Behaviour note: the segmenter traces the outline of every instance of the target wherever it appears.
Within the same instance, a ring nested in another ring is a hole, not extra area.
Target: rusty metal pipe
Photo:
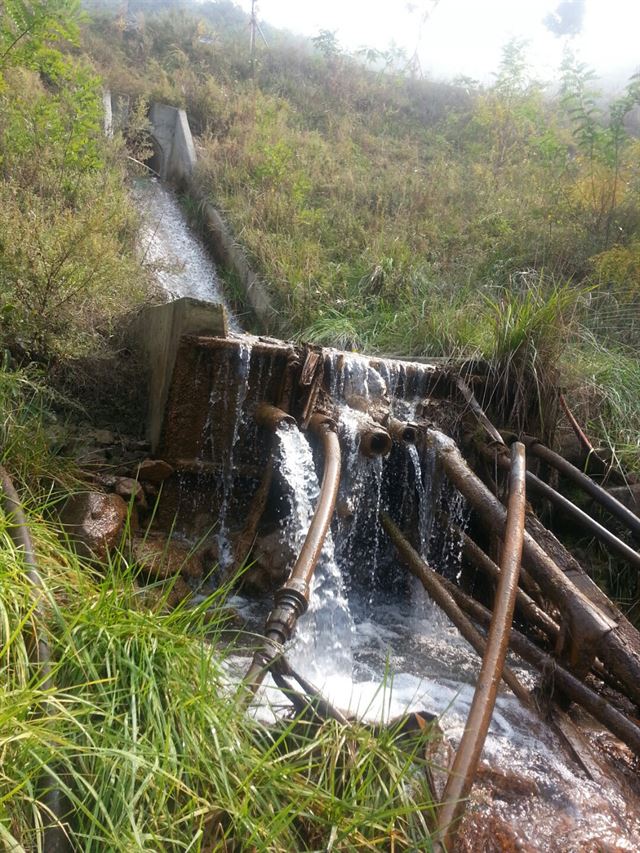
[[[444,584],[444,580],[437,574],[415,550],[389,516],[385,513],[380,513],[380,519],[383,527],[411,572],[422,584],[432,599],[443,611],[481,658],[485,656],[486,640],[466,616],[452,596],[452,591]],[[509,667],[504,667],[501,676],[507,685],[523,704],[530,706],[529,694]]]
[[[539,584],[542,591],[562,612],[567,636],[593,651],[619,680],[633,701],[640,702],[640,636],[614,605],[604,595],[577,563],[568,575],[560,567],[562,552],[558,558],[555,553],[562,547],[552,548],[548,554],[528,532],[524,533],[523,559],[535,581]],[[503,529],[506,512],[503,506],[468,466],[453,440],[436,430],[429,429],[427,435],[437,448],[440,460],[449,478],[474,508],[484,522],[501,533]]]
[[[527,620],[538,627],[553,641],[557,638],[560,630],[559,625],[519,587],[516,594],[516,607]],[[494,581],[498,581],[501,571],[499,567],[477,544],[467,533],[452,523],[451,527],[461,539],[463,553],[470,562]]]
[[[518,442],[512,445],[508,504],[498,586],[482,664],[464,732],[446,783],[438,816],[438,835],[447,850],[453,844],[457,831],[457,823],[465,808],[465,801],[471,789],[492,716],[509,643],[509,633],[512,622],[523,546],[526,494],[525,482],[526,464],[524,445]]]
[[[372,423],[363,423],[360,428],[359,433],[360,437],[359,446],[360,452],[365,456],[369,458],[388,455],[392,447],[392,440],[388,431],[379,425]]]
[[[587,493],[598,503],[625,525],[635,536],[640,537],[640,518],[593,480],[561,456],[534,439],[526,437],[522,439],[532,454],[540,458],[556,469],[560,473],[571,480]]]
[[[255,694],[269,668],[282,653],[282,647],[292,636],[298,619],[308,608],[311,580],[325,540],[335,508],[340,478],[341,457],[336,425],[331,418],[317,414],[310,419],[309,428],[321,437],[325,459],[323,476],[318,502],[305,540],[289,578],[275,594],[275,606],[268,617],[265,627],[265,643],[255,654],[250,668],[245,678],[247,701]]]
[[[279,408],[267,402],[264,401],[257,404],[254,410],[254,419],[259,425],[274,431],[283,423],[295,424],[295,420],[290,414]]]
[[[417,424],[410,422],[404,422],[391,416],[389,416],[385,424],[386,428],[393,439],[399,443],[404,443],[415,444],[418,438],[419,428]]]
[[[536,668],[560,692],[582,707],[611,732],[630,747],[636,754],[640,756],[640,727],[615,708],[611,704],[558,663],[551,655],[544,652],[517,630],[512,627],[509,642],[510,649]],[[492,618],[491,612],[480,603],[460,592],[457,587],[444,579],[440,578],[468,616],[482,625],[488,625]]]
[[[528,485],[539,494],[544,497],[614,551],[631,566],[640,571],[640,554],[563,495],[554,489],[530,471],[527,471],[526,477]],[[491,459],[495,459],[500,466],[507,470],[510,463],[503,449],[499,448],[497,454],[493,449],[484,447],[482,452]]]
[[[640,572],[640,554],[620,539],[607,528],[602,525],[568,499],[531,472],[527,472],[527,483],[541,495],[545,497],[557,507],[564,512],[612,550],[622,559]]]

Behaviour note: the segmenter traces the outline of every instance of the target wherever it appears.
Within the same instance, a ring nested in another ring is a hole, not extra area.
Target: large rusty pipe
[[[508,504],[498,586],[482,664],[464,732],[446,783],[438,816],[438,837],[448,850],[457,833],[457,823],[465,808],[465,801],[472,786],[494,709],[497,692],[501,678],[509,642],[509,633],[512,622],[523,546],[526,496],[525,482],[526,464],[524,445],[518,442],[512,445]]]
[[[540,458],[553,467],[560,473],[571,480],[587,493],[598,503],[625,525],[635,536],[640,537],[640,518],[593,480],[561,456],[534,439],[526,437],[522,439],[532,454]]]
[[[638,634],[584,572],[576,570],[576,578],[581,588],[568,577],[554,560],[528,533],[524,534],[523,559],[535,581],[539,584],[542,591],[562,612],[569,635],[595,651],[610,672],[620,680],[634,701],[640,702],[640,658]],[[474,508],[482,520],[501,534],[507,512],[504,507],[469,467],[453,440],[436,430],[429,429],[427,435],[437,448],[440,460],[449,478]]]
[[[255,653],[252,664],[245,678],[248,699],[255,694],[272,662],[280,655],[282,647],[292,636],[298,619],[308,608],[311,580],[325,540],[335,508],[339,485],[341,457],[336,425],[330,418],[322,415],[313,415],[309,423],[309,428],[321,437],[324,454],[324,471],[318,502],[305,540],[289,578],[275,594],[275,606],[268,617],[265,627],[265,641],[262,647]]]
[[[259,402],[254,409],[254,419],[259,425],[274,431],[283,423],[294,424],[295,420],[290,414],[279,408],[267,402]]]
[[[402,421],[390,415],[387,419],[385,425],[391,437],[399,443],[415,444],[418,438],[419,428],[416,423]]]

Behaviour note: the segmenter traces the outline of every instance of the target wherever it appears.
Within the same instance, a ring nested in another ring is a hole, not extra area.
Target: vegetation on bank
[[[195,608],[166,611],[166,596],[136,585],[137,567],[123,554],[114,555],[111,564],[96,571],[61,544],[57,531],[46,521],[47,503],[34,499],[27,511],[46,588],[46,619],[34,611],[31,587],[25,579],[22,554],[13,546],[5,517],[0,522],[0,746],[4,760],[0,781],[0,847],[17,852],[36,849],[40,825],[47,823],[47,790],[58,789],[68,818],[72,849],[81,851],[170,851],[257,850],[380,849],[389,845],[397,850],[426,849],[432,809],[418,741],[411,743],[396,730],[374,736],[368,729],[328,723],[319,729],[286,722],[274,730],[238,711],[228,679],[221,635],[226,623],[222,590]],[[44,689],[42,675],[29,663],[33,633],[48,637],[54,662],[51,688]]]
[[[104,139],[103,127],[102,82],[91,63],[76,48],[82,16],[79,1],[29,2],[9,0],[4,6],[0,23],[0,314],[2,318],[1,344],[20,363],[50,364],[69,357],[97,353],[113,333],[115,321],[142,301],[150,285],[135,255],[137,220],[128,198],[121,144]]]

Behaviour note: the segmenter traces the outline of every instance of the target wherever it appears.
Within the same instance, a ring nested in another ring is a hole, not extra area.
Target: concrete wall
[[[163,180],[179,183],[183,183],[190,178],[196,163],[196,153],[187,117],[185,111],[169,105],[154,103],[151,107],[149,117],[152,135],[158,146],[160,155],[158,172]]]
[[[265,283],[250,266],[242,246],[236,242],[229,227],[219,212],[206,198],[203,191],[192,185],[190,190],[202,203],[202,210],[206,225],[205,236],[215,260],[218,264],[231,271],[235,275],[243,293],[246,303],[251,309],[263,333],[275,335],[279,330],[279,317],[273,306]]]
[[[207,198],[194,173],[196,154],[187,116],[184,110],[155,102],[151,107],[149,116],[152,128],[152,135],[157,148],[154,166],[162,179],[187,187],[190,194],[201,202],[206,222],[206,237],[215,261],[221,266],[235,275],[243,293],[247,305],[252,311],[262,332],[272,334],[278,333],[278,316],[272,304],[265,284],[252,269],[242,248],[235,240],[230,229],[219,212]]]
[[[228,325],[225,309],[221,305],[185,297],[169,303],[144,309],[136,323],[135,338],[145,357],[148,369],[149,408],[147,422],[147,435],[153,453],[157,449],[160,439],[167,401],[180,341],[183,335],[204,335],[216,337],[227,337]]]

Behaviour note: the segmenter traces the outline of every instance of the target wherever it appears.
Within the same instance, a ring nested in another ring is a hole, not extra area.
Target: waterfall
[[[313,680],[332,670],[350,677],[352,669],[352,642],[353,622],[345,592],[343,577],[336,563],[332,536],[330,532],[325,541],[313,579],[309,610],[299,621],[290,656],[293,666]],[[306,438],[294,424],[283,423],[277,429],[278,451],[276,463],[288,489],[291,508],[283,533],[284,537],[291,546],[296,557],[300,552],[308,531],[320,491],[320,487],[310,446]]]

